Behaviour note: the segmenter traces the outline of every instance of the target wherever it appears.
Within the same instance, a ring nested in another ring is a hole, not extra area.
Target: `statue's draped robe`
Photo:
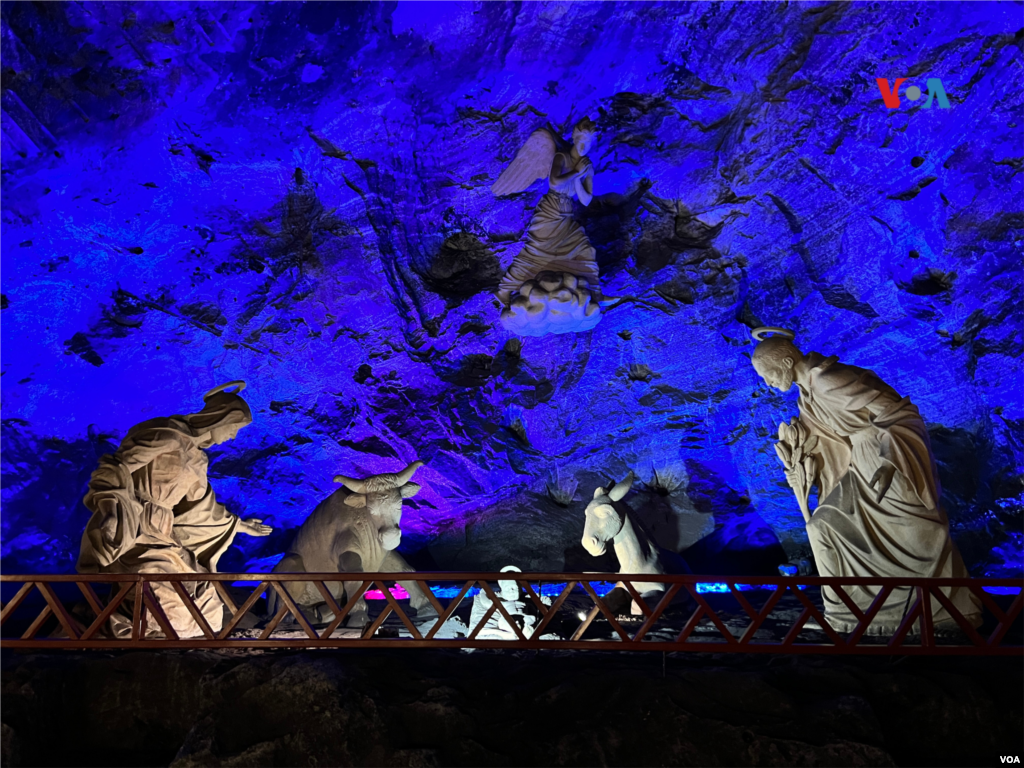
[[[572,197],[575,191],[574,179],[557,184],[549,179],[550,187],[539,203],[529,224],[526,244],[517,255],[500,283],[499,291],[515,292],[527,281],[546,271],[566,273],[585,278],[593,291],[599,287],[599,272],[595,251],[582,227],[574,220]],[[565,171],[569,170],[567,157],[559,152],[555,158],[562,158]]]
[[[83,536],[78,567],[80,573],[215,573],[218,560],[234,539],[240,519],[220,505],[207,481],[207,455],[197,445],[187,423],[174,417],[151,420],[131,429],[115,454],[102,456],[98,469],[92,475],[84,503],[93,513]],[[203,632],[170,583],[150,583],[163,611],[180,637],[199,636]],[[213,631],[220,631],[225,607],[210,581],[183,582],[185,587]],[[111,627],[117,636],[127,636],[131,631],[130,602],[125,610],[112,616]],[[152,635],[160,631],[156,621],[151,616],[146,630]]]
[[[940,503],[940,489],[927,431],[918,409],[870,371],[839,363],[814,352],[806,357],[812,368],[807,386],[800,389],[800,420],[819,440],[817,452],[822,461],[819,477],[819,504],[806,528],[820,576],[925,577],[968,577],[959,553],[950,537],[947,516]],[[893,591],[869,628],[869,634],[892,634],[917,596],[904,587]],[[822,588],[828,622],[838,631],[853,631],[858,620],[831,587]],[[951,603],[976,626],[980,623],[980,601],[965,588],[943,588]],[[868,484],[885,461],[898,469],[883,500],[876,502],[877,490]],[[868,609],[881,587],[843,587],[862,611]],[[936,625],[954,621],[934,596],[931,611]]]

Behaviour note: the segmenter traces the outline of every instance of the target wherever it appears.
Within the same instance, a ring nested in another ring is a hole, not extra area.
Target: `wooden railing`
[[[666,575],[655,577],[667,587],[648,602],[637,591],[633,582],[650,582],[652,575],[537,573],[419,573],[54,575],[0,575],[5,597],[0,615],[0,647],[14,649],[437,648],[568,649],[805,654],[960,655],[1024,655],[1020,632],[1024,579],[899,579]],[[151,589],[158,581],[170,584],[201,630],[200,637],[179,637]],[[313,583],[333,617],[327,624],[314,626],[282,585],[288,582]],[[884,638],[870,636],[870,624],[894,590],[907,590],[907,608],[897,632]],[[216,633],[196,605],[184,583],[211,582],[226,606],[224,625]],[[818,591],[823,586],[831,587],[859,621],[853,632],[840,634],[825,621]],[[436,614],[425,620],[406,611],[386,585],[398,581],[420,583]],[[486,611],[462,637],[438,637],[474,589],[485,599]],[[498,582],[516,582],[535,619],[531,629],[511,615],[494,589]],[[978,630],[952,604],[942,587],[964,587],[980,598],[985,620]],[[384,602],[363,627],[343,627],[360,595],[379,589]],[[637,616],[612,611],[599,586],[619,583],[639,610]],[[863,611],[843,589],[856,585],[880,588],[872,605]],[[499,614],[514,637],[504,640],[478,638],[489,620]],[[936,633],[933,620],[933,600],[951,615],[959,632]],[[329,586],[344,581],[361,585],[344,605],[338,605]],[[114,637],[108,629],[115,611],[131,620],[131,636]],[[276,593],[278,608],[273,616],[252,616],[264,594]],[[455,595],[444,602],[430,588],[456,584]],[[708,582],[718,583],[721,593],[705,592]],[[248,614],[251,629],[239,629]],[[241,589],[234,582],[257,584]]]

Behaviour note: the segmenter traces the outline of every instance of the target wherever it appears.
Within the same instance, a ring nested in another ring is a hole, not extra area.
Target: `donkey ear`
[[[602,487],[599,487],[595,489],[593,498],[597,498],[602,495],[605,491]]]
[[[630,471],[626,478],[614,486],[608,493],[609,498],[613,501],[619,501],[624,497],[630,488],[634,479],[634,474]]]
[[[362,508],[366,506],[366,496],[363,494],[351,494],[344,499],[344,505],[356,508]]]
[[[408,482],[399,488],[402,498],[409,498],[415,496],[421,489],[422,485],[412,482]]]

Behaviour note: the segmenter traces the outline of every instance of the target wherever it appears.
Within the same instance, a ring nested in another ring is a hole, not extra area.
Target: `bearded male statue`
[[[780,427],[780,441],[776,448],[805,518],[808,536],[820,576],[853,577],[968,577],[968,573],[950,536],[947,516],[940,502],[940,487],[926,427],[917,407],[871,372],[810,351],[806,356],[793,344],[793,332],[776,328],[759,328],[752,333],[759,342],[751,358],[754,368],[767,385],[786,393],[795,383],[799,390],[799,417]],[[893,590],[866,633],[889,636],[897,630],[914,597],[906,588]],[[838,632],[852,632],[859,622],[831,587],[822,587],[826,620]],[[981,624],[980,601],[966,588],[942,588],[955,607],[974,626]],[[867,610],[880,590],[880,586],[843,586],[860,610]],[[957,629],[957,623],[933,596],[932,613],[936,630]],[[817,485],[819,503],[813,513],[807,508],[810,486]]]

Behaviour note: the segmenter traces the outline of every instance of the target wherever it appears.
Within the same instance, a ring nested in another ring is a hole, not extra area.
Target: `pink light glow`
[[[408,599],[410,594],[400,585],[395,585],[389,589],[393,597],[397,599]],[[363,594],[366,600],[384,600],[385,596],[381,590],[369,590]]]

